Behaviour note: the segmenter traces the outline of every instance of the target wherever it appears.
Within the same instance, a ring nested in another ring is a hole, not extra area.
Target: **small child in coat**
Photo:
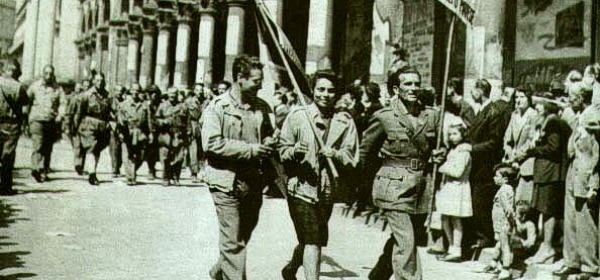
[[[518,171],[511,167],[506,165],[499,165],[495,171],[494,182],[499,188],[494,198],[492,214],[493,227],[496,241],[495,252],[495,263],[490,265],[498,274],[497,279],[510,279],[510,274],[509,269],[513,260],[513,256],[510,244],[510,236],[514,226],[515,216],[514,205],[515,207],[514,199],[515,195],[514,186],[516,186]]]
[[[462,246],[463,229],[462,218],[471,217],[473,213],[472,207],[471,190],[469,179],[471,168],[471,158],[470,153],[472,149],[471,145],[465,142],[466,125],[462,124],[450,125],[448,132],[448,137],[450,148],[445,162],[440,166],[439,171],[443,176],[442,184],[437,194],[436,205],[436,209],[442,216],[442,226],[445,234],[450,245],[446,254],[439,257],[439,260],[445,261],[456,262],[460,261],[462,256]]]

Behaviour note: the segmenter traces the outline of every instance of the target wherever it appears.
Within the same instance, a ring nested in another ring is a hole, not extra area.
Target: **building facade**
[[[14,33],[15,7],[15,0],[5,0],[0,2],[0,24],[3,28],[0,31],[0,68],[1,70],[5,61],[10,58],[9,51],[12,44]]]
[[[54,64],[58,81],[62,83],[72,83],[76,80],[77,68],[72,66],[77,64],[77,49],[74,42],[79,33],[78,22],[80,13],[78,9],[79,0],[16,0],[16,9],[15,32],[10,52],[12,56],[20,60],[23,73],[21,80],[28,81],[38,78],[41,74],[45,65]]]

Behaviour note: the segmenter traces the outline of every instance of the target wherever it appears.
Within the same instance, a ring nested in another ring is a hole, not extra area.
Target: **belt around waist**
[[[419,171],[424,169],[425,165],[425,164],[421,159],[417,158],[394,158],[392,159],[383,159],[383,165],[385,166],[404,167],[412,170],[416,170]]]

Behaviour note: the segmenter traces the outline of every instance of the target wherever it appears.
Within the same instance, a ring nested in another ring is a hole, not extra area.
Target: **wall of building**
[[[402,28],[402,41],[404,46],[410,55],[410,64],[418,69],[421,74],[423,87],[432,85],[432,77],[434,49],[434,1],[430,0],[406,0],[404,3],[404,14]]]
[[[516,18],[516,39],[514,85],[528,83],[535,84],[538,90],[546,90],[550,82],[554,79],[561,80],[571,69],[581,69],[591,60],[591,10],[592,0],[530,1],[518,0]]]
[[[78,57],[77,48],[75,42],[79,34],[79,19],[78,0],[61,0],[62,5],[60,11],[62,15],[57,23],[57,27],[55,37],[55,43],[54,48],[53,63],[56,69],[56,75],[59,82],[73,82],[77,74],[78,66]]]
[[[16,4],[14,0],[4,0],[0,2],[0,26],[3,26],[0,29],[0,67],[4,60],[8,59],[9,55],[9,49],[11,48],[12,44],[15,27],[15,4]]]

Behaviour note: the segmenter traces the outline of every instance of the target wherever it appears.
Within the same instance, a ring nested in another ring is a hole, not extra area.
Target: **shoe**
[[[114,172],[113,171],[112,178],[117,178],[121,177],[120,173],[116,172]]]
[[[594,278],[598,276],[598,274],[587,272],[583,272],[581,273],[574,278],[577,280],[583,280],[596,279]]]
[[[155,180],[157,179],[155,171],[150,171],[149,176],[148,176],[150,180]]]
[[[19,193],[15,190],[11,188],[7,189],[4,189],[0,190],[0,196],[12,196],[17,194]]]
[[[127,184],[129,186],[135,186],[136,184],[135,180],[131,179],[127,179],[126,185]]]
[[[170,180],[164,179],[163,178],[162,185],[163,187],[167,187],[170,186]]]
[[[511,275],[509,270],[502,268],[499,273],[495,279],[501,280],[505,280],[512,279]]]
[[[441,251],[432,247],[432,248],[427,249],[426,253],[433,255],[443,255],[447,253],[445,251]]]
[[[461,262],[462,258],[460,255],[449,254],[445,254],[447,255],[440,256],[439,255],[437,259],[440,261],[447,262],[455,262],[453,263]]]
[[[562,266],[561,268],[552,272],[553,275],[556,276],[560,276],[562,277],[574,274],[576,274],[580,273],[580,271],[579,269],[566,266]]]
[[[295,280],[297,279],[296,276],[297,271],[292,268],[288,265],[287,265],[282,269],[281,274],[283,279],[286,280]]]
[[[218,280],[222,280],[224,279],[222,275],[222,271],[215,266],[209,271],[209,274],[211,278],[211,279]]]
[[[51,180],[50,179],[46,173],[42,174],[41,173],[41,178],[42,182],[46,182]]]
[[[97,178],[95,173],[90,173],[88,177],[88,182],[92,185],[99,185],[99,180]]]
[[[528,265],[541,264],[552,264],[554,260],[555,255],[555,251],[551,250],[546,254],[541,254],[536,257],[535,256],[528,259],[524,262]]]
[[[41,183],[43,182],[42,179],[40,172],[37,170],[32,170],[31,172],[31,176],[33,177],[36,182]]]
[[[76,173],[80,176],[84,175],[83,168],[82,166],[76,165],[75,168]]]

